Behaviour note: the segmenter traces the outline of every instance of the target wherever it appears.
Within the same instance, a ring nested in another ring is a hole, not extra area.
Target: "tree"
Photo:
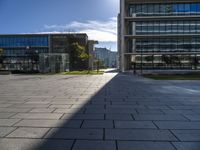
[[[86,50],[85,46],[82,46],[77,42],[73,43],[72,42],[73,55],[74,59],[73,60],[74,62],[73,63],[77,64],[78,62],[79,59],[82,63],[83,62],[88,61],[91,56],[92,55],[89,55],[86,51]],[[89,69],[88,66],[87,69]]]
[[[95,59],[97,60],[94,60],[94,65],[96,66],[97,72],[98,74],[100,69],[101,68],[105,68],[105,66],[104,62],[99,59]]]

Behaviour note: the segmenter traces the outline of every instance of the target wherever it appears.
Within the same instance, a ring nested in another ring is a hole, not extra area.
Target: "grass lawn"
[[[103,75],[104,73],[104,71],[103,70],[99,70],[98,74],[96,70],[92,70],[88,71],[89,70],[84,70],[82,71],[72,71],[57,73],[18,73],[20,76],[20,74],[23,75]]]
[[[200,74],[198,75],[144,75],[144,77],[149,78],[156,80],[200,80]]]
[[[63,75],[100,75],[105,74],[103,73],[105,72],[100,70],[98,73],[96,70],[92,70],[88,71],[89,70],[86,70],[82,71],[72,71],[60,73]]]

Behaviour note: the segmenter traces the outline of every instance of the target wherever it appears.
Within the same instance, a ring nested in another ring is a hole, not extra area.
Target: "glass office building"
[[[121,8],[119,17],[120,23],[118,31],[119,40],[120,66],[121,71],[130,70],[132,67],[131,63],[136,62],[137,68],[148,69],[200,69],[200,1],[194,0],[171,0],[167,1],[159,0],[146,0],[142,1],[136,0],[121,0]]]
[[[36,72],[40,71],[40,61],[43,61],[40,56],[44,56],[46,54],[45,56],[53,56],[53,54],[57,54],[55,58],[64,58],[63,56],[66,56],[66,54],[70,56],[72,52],[72,50],[70,46],[73,42],[77,42],[81,45],[85,46],[87,49],[88,38],[86,34],[15,34],[13,35],[0,35],[0,49],[2,53],[0,56],[1,58],[1,63],[0,61],[1,66],[1,70],[19,71],[28,72]],[[62,66],[75,67],[73,66],[69,66],[69,59],[68,57],[64,57],[67,62],[65,63],[67,64]],[[54,61],[58,64],[56,65],[59,66],[58,61]],[[63,60],[59,63],[63,64]],[[66,60],[66,58],[68,58],[68,60]],[[59,67],[62,68],[64,67]]]

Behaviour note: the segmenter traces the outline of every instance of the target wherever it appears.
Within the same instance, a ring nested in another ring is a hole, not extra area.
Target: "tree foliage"
[[[91,57],[86,51],[86,50],[85,46],[82,46],[77,42],[73,43],[72,42],[72,46],[75,51],[75,55],[80,59],[83,61],[87,60]]]

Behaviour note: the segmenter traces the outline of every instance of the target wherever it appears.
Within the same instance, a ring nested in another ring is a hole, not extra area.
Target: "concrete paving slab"
[[[63,109],[59,108],[57,109],[53,112],[58,113],[69,113],[74,114],[81,113],[81,115],[84,111],[84,109],[80,108],[81,109],[77,108],[75,108],[71,109],[73,108],[69,109]]]
[[[191,121],[200,121],[200,114],[198,115],[183,115]]]
[[[53,104],[48,107],[50,108],[59,108],[64,109],[62,108],[67,109],[68,109],[72,107],[72,105],[64,105],[62,104],[58,105],[60,104],[55,105],[57,104]]]
[[[49,120],[45,119],[39,120],[30,120],[24,119],[26,120],[23,120],[14,125],[14,126],[19,127],[39,127],[60,128],[80,128],[80,127],[82,123],[82,121],[80,120]]]
[[[200,129],[200,122],[192,122],[176,121],[154,121],[155,124],[161,129],[198,129],[196,130]]]
[[[20,121],[20,119],[0,119],[0,126],[11,126]]]
[[[42,138],[49,129],[50,128],[33,128],[22,127],[18,128],[14,131],[5,137],[11,137],[15,138],[13,137],[18,138],[16,137],[21,138]]]
[[[51,109],[49,108],[35,108],[30,111],[31,112],[41,113],[39,112],[43,113],[50,113],[54,111],[56,109],[52,108]]]
[[[106,120],[133,120],[133,116],[132,118],[131,114],[106,114],[105,117]]]
[[[0,137],[4,137],[16,129],[15,127],[0,127]]]
[[[178,150],[199,150],[200,148],[200,142],[173,142],[173,144],[176,148]]]
[[[0,139],[0,146],[1,150],[71,150],[71,149],[73,142],[74,141],[66,140],[51,140],[33,139],[14,139],[10,138],[8,139],[4,138],[6,139]]]
[[[60,117],[64,114],[60,113],[19,113],[15,115],[10,118],[25,119],[57,119],[62,118]]]
[[[162,115],[158,114],[160,115],[154,114],[152,114],[148,115],[150,114],[146,114],[144,115],[133,115],[136,121],[137,120],[150,120],[154,121],[152,120],[168,121],[177,121],[175,120],[180,121],[188,121],[188,119],[183,116],[179,115],[173,115],[175,114],[171,115],[173,114],[166,115]]]
[[[0,108],[0,113],[23,113],[28,112],[32,109],[30,108],[13,108],[15,107],[11,108],[10,107],[8,108]]]
[[[169,131],[165,130],[161,130],[143,129],[106,129],[105,132],[105,139],[108,140],[133,140],[150,141],[177,141],[176,137],[172,135]]]
[[[8,118],[16,114],[17,113],[0,113],[0,118],[3,119]]]
[[[159,109],[136,109],[139,114],[164,114],[163,111],[162,111]]]
[[[118,150],[134,150],[132,149],[137,150],[176,150],[171,144],[170,142],[149,142],[133,141],[119,141],[118,144]]]
[[[176,137],[182,141],[196,141],[200,142],[200,130],[172,130],[172,131]]]
[[[103,129],[65,129],[61,128],[63,129],[53,128],[55,129],[51,129],[45,137],[45,138],[56,139],[79,139],[96,140],[102,140],[103,138]]]
[[[104,114],[64,114],[61,119],[65,119],[80,120],[104,120]]]
[[[114,121],[115,127],[116,128],[123,128],[121,129],[125,128],[140,129],[157,129],[157,127],[152,123],[154,122],[148,121]]]
[[[76,141],[76,142],[72,150],[116,150],[116,146],[115,141],[95,141],[83,140],[80,140]]]
[[[113,128],[113,121],[105,120],[85,120],[83,123],[82,128]]]

